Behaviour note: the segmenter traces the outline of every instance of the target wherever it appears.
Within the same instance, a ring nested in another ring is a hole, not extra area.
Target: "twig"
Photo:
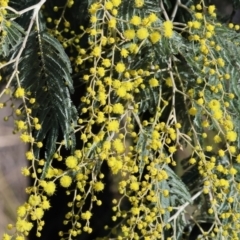
[[[5,89],[9,87],[14,77],[18,72],[18,66],[22,53],[26,46],[27,41],[29,37],[31,30],[36,19],[38,15],[38,13],[41,7],[45,2],[47,0],[41,0],[39,3],[27,8],[19,12],[15,11],[20,15],[24,13],[33,9],[34,9],[32,17],[29,25],[25,36],[21,47],[17,55],[14,59],[10,60],[10,63],[14,63],[15,67],[13,72],[5,88]],[[0,98],[1,98],[2,94],[3,96],[4,91],[3,90],[0,94]],[[8,65],[8,63],[4,65],[4,66]]]
[[[47,0],[41,0],[40,2],[29,7],[20,11],[18,11],[14,9],[13,8],[8,6],[6,7],[0,7],[0,11],[2,9],[6,9],[10,10],[16,14],[20,16],[21,15],[25,13],[34,9],[34,11],[38,10],[39,11],[41,7],[46,1]]]
[[[177,11],[179,7],[183,8],[189,12],[189,11],[188,7],[181,3],[181,0],[176,0],[176,3],[174,7],[173,11],[171,15],[171,21],[173,21],[177,13]]]
[[[166,11],[162,0],[160,2],[160,7],[162,10],[164,16],[166,20],[169,20],[169,17]]]
[[[176,0],[176,1],[173,11],[171,15],[171,21],[173,21],[175,17],[180,4],[181,4],[181,1],[180,0]]]
[[[186,202],[186,203],[179,207],[178,211],[171,217],[168,219],[168,222],[170,222],[178,217],[181,212],[190,204],[190,202]],[[198,192],[190,199],[193,201],[198,197],[201,195],[202,191],[202,190]]]

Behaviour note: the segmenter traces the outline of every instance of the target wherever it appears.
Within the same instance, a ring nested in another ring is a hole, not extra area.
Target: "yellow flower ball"
[[[113,110],[112,108],[113,113],[118,114],[123,114],[124,112],[124,108],[122,104],[121,103],[117,103],[113,105]]]
[[[155,13],[151,13],[148,17],[149,21],[153,23],[154,22],[158,20],[158,18],[156,14]]]
[[[119,97],[123,97],[122,98],[126,96],[127,92],[125,87],[121,86],[123,87],[119,87],[121,88],[117,89],[116,93]]]
[[[196,13],[195,16],[197,19],[203,19],[203,17],[202,13]]]
[[[42,209],[46,209],[46,210],[50,208],[51,206],[50,207],[50,202],[47,200],[43,200],[41,204]]]
[[[70,157],[67,157],[65,162],[67,167],[70,168],[75,168],[77,166],[78,162],[77,158],[73,156],[68,156]]]
[[[82,219],[87,220],[89,220],[91,218],[92,214],[90,211],[86,211],[86,212],[81,214]]]
[[[19,209],[17,211],[18,217],[24,217],[26,215],[27,211],[27,210],[25,206],[21,206],[17,208]]]
[[[194,107],[193,107],[189,109],[188,112],[190,115],[195,116],[197,112],[197,109]]]
[[[204,99],[203,98],[199,98],[197,101],[197,104],[202,105],[203,105],[204,101]]]
[[[72,178],[70,176],[66,175],[65,175],[61,177],[60,180],[60,185],[65,188],[67,188],[71,185],[72,181]]]
[[[25,96],[25,89],[20,87],[19,86],[15,92],[14,96],[17,98],[21,98]]]
[[[141,8],[144,4],[144,0],[135,0],[135,5],[137,8]]]
[[[165,21],[163,24],[164,36],[167,38],[171,38],[173,34],[173,25],[172,21]]]
[[[218,154],[221,158],[222,157],[226,154],[225,153],[221,148],[218,152]]]
[[[193,21],[192,23],[192,27],[196,29],[199,29],[201,27],[201,23],[197,21]]]
[[[26,156],[27,160],[33,160],[34,159],[34,155],[31,151],[27,151],[29,152],[26,152]]]
[[[149,81],[149,85],[152,87],[156,87],[159,86],[159,81],[155,78],[151,78]]]
[[[159,42],[159,41],[161,38],[161,36],[159,32],[155,31],[151,33],[150,36],[150,41],[154,44],[158,42]]]
[[[56,189],[56,184],[52,181],[48,182],[44,185],[44,187],[43,188],[47,195],[49,195],[49,196],[53,195]]]
[[[140,25],[141,23],[141,18],[138,16],[133,16],[130,21],[130,23],[136,26]]]
[[[104,184],[103,183],[99,181],[99,182],[94,183],[93,187],[95,191],[102,191],[104,188]]]
[[[233,142],[237,140],[237,133],[233,131],[228,131],[226,134],[226,139],[231,142]]]
[[[122,51],[120,53],[122,57],[126,58],[129,54],[128,50],[124,48],[120,50]]]
[[[111,10],[113,7],[113,6],[112,2],[105,2],[105,7],[107,10]]]
[[[124,30],[123,34],[126,39],[130,40],[134,39],[135,35],[135,31],[133,29],[129,29],[125,31]]]
[[[120,139],[118,138],[114,140],[113,143],[113,147],[116,151],[119,155],[120,154],[123,153],[125,149],[124,145]]]
[[[116,26],[117,21],[115,20],[117,19],[113,18],[109,20],[108,24],[109,28],[115,28]]]
[[[139,28],[137,32],[137,37],[141,40],[146,39],[149,35],[148,29],[146,28]]]
[[[176,147],[174,146],[172,146],[168,148],[168,151],[171,153],[173,153],[177,151]]]
[[[125,71],[125,64],[121,62],[117,63],[117,65],[115,66],[115,70],[119,73],[121,73]]]
[[[111,0],[112,3],[114,7],[117,7],[121,4],[122,0]]]
[[[98,46],[94,47],[94,48],[92,52],[92,55],[95,57],[99,57],[101,54],[101,47]]]
[[[213,14],[216,8],[215,5],[210,5],[208,8],[208,12],[211,16]]]
[[[130,185],[130,189],[134,191],[138,191],[139,189],[139,183],[137,182],[132,182]]]
[[[107,128],[108,131],[119,131],[119,122],[117,120],[113,120],[109,122]]]

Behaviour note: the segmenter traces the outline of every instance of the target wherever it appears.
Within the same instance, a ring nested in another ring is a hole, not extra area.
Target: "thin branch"
[[[180,0],[176,0],[176,1],[173,11],[171,15],[171,21],[173,21],[177,13],[177,11],[179,7],[179,6],[181,3],[181,1]]]
[[[176,17],[177,11],[179,7],[183,8],[189,12],[189,11],[188,7],[181,3],[181,0],[176,0],[176,1],[173,11],[171,15],[171,21],[174,21],[175,17]]]
[[[41,0],[40,2],[29,7],[20,11],[18,11],[14,9],[13,8],[8,6],[6,7],[0,7],[0,10],[5,9],[7,9],[15,13],[20,16],[21,15],[25,13],[34,9],[35,12],[36,10],[39,11],[42,6],[46,1],[47,0]]]
[[[8,63],[2,66],[6,66],[11,63],[15,63],[15,67],[13,72],[5,88],[5,89],[9,87],[14,77],[18,72],[18,65],[22,54],[24,49],[25,49],[26,45],[28,39],[34,23],[37,18],[39,11],[41,7],[45,2],[47,0],[41,0],[39,3],[25,9],[21,11],[17,12],[17,13],[21,15],[22,14],[33,9],[34,9],[32,17],[30,22],[25,36],[21,47],[17,55],[14,59],[10,60],[10,63]],[[0,94],[0,98],[4,94],[4,90]]]
[[[178,217],[181,213],[190,203],[191,202],[186,202],[186,203],[179,207],[178,211],[171,217],[168,219],[168,222],[170,222]],[[193,201],[197,198],[202,194],[202,190],[198,192],[190,199]]]
[[[169,20],[169,17],[166,11],[162,0],[160,2],[160,7],[162,10],[164,16],[166,20]]]

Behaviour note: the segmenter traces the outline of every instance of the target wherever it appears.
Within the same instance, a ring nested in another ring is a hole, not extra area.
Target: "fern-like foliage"
[[[75,136],[71,127],[72,123],[76,120],[76,110],[71,101],[70,96],[70,91],[73,92],[73,86],[71,76],[71,68],[69,60],[60,43],[45,31],[40,32],[32,32],[28,39],[27,43],[20,60],[18,68],[20,85],[29,91],[31,97],[36,99],[36,103],[32,107],[32,116],[38,118],[42,128],[38,131],[33,131],[33,137],[38,141],[44,141],[47,137],[46,144],[46,159],[50,159],[55,151],[57,138],[62,134],[67,148],[74,149],[75,143]],[[35,151],[36,157],[38,157],[39,151],[36,147]],[[13,57],[19,52],[17,47]]]
[[[0,44],[0,56],[2,56],[4,58],[8,57],[11,49],[11,52],[18,44],[22,42],[22,40],[24,33],[24,29],[17,23],[13,21],[9,22],[6,19],[4,22],[3,20],[2,26],[3,36],[1,37]],[[13,16],[12,14],[11,17]]]

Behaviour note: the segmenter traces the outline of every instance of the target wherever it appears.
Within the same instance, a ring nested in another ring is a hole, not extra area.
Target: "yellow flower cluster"
[[[164,35],[166,38],[171,38],[173,34],[173,23],[171,21],[167,21],[163,23]]]
[[[196,56],[194,60],[197,61],[202,70],[202,77],[198,77],[195,81],[199,87],[188,89],[188,98],[192,103],[187,110],[192,119],[197,119],[200,115],[202,129],[188,133],[190,137],[200,134],[204,140],[203,145],[206,141],[205,147],[198,143],[194,150],[194,156],[190,158],[189,163],[193,165],[197,164],[199,172],[204,179],[203,194],[215,193],[211,201],[212,207],[208,210],[208,214],[215,214],[218,212],[216,205],[221,202],[223,197],[225,197],[230,190],[230,185],[234,184],[231,180],[238,172],[231,159],[235,159],[239,162],[238,148],[235,144],[238,137],[234,124],[234,120],[229,112],[229,99],[234,99],[234,94],[226,92],[224,80],[231,80],[231,76],[226,67],[226,63],[222,53],[221,55],[222,47],[217,42],[215,37],[217,24],[215,23],[216,11],[215,6],[211,5],[204,12],[204,6],[200,4],[192,7],[195,19],[187,23],[189,31],[189,40],[194,44],[196,51]],[[231,193],[233,194],[227,200],[229,204],[235,202],[235,193]],[[221,158],[225,159],[229,157],[229,161],[226,165],[218,163]],[[234,230],[235,226],[223,228],[230,231]],[[221,218],[225,219],[228,212],[224,212]],[[229,24],[230,29],[234,27],[234,25]],[[230,206],[229,212],[234,211]],[[211,152],[210,157],[207,152]],[[195,153],[199,157],[195,158]],[[239,217],[233,214],[235,218]]]
[[[230,229],[221,220],[231,217],[240,220],[231,208],[231,204],[235,202],[235,195],[229,195],[232,183],[240,193],[240,184],[236,185],[235,178],[238,173],[234,163],[240,163],[240,154],[236,144],[238,136],[230,110],[232,100],[236,96],[231,92],[226,92],[225,82],[231,83],[232,76],[227,70],[228,62],[222,53],[223,47],[215,37],[217,30],[215,6],[211,5],[207,7],[201,3],[191,7],[193,19],[185,24],[176,22],[158,11],[149,13],[144,9],[150,1],[138,0],[132,1],[133,12],[127,20],[121,18],[118,13],[124,1],[118,0],[94,1],[88,8],[90,24],[86,29],[80,25],[81,35],[72,30],[73,23],[68,21],[64,11],[74,6],[74,1],[67,0],[64,8],[55,6],[52,10],[56,13],[63,10],[61,19],[46,18],[48,24],[54,24],[54,28],[47,29],[71,52],[70,60],[75,73],[80,74],[86,90],[80,99],[81,105],[76,123],[71,123],[71,128],[79,137],[82,147],[71,152],[69,156],[60,155],[67,142],[61,141],[56,143],[56,152],[52,154],[51,161],[63,161],[65,169],[55,168],[44,159],[38,159],[34,154],[36,149],[44,147],[43,143],[34,139],[31,133],[40,130],[43,126],[39,119],[31,115],[34,110],[29,107],[16,109],[14,113],[17,117],[14,131],[20,133],[20,140],[30,145],[25,157],[29,160],[29,167],[22,167],[22,175],[35,178],[35,185],[26,189],[29,196],[28,201],[17,209],[18,217],[15,226],[18,240],[32,229],[33,225],[27,219],[37,222],[37,236],[41,237],[41,230],[44,224],[42,220],[45,211],[51,207],[48,198],[56,193],[57,184],[66,190],[66,194],[73,194],[73,200],[67,204],[71,209],[65,216],[64,224],[73,223],[67,233],[60,231],[59,235],[62,239],[76,237],[83,232],[91,233],[92,204],[101,206],[100,193],[105,187],[104,174],[100,172],[102,164],[106,164],[117,181],[115,188],[119,191],[120,198],[113,200],[113,221],[121,222],[118,229],[118,239],[159,239],[164,238],[164,231],[171,227],[171,217],[167,218],[175,207],[177,213],[183,206],[171,206],[172,188],[169,184],[174,176],[170,170],[177,165],[176,156],[187,144],[193,150],[188,163],[197,169],[203,180],[202,194],[208,194],[211,198],[208,214],[218,216],[217,209],[223,198],[227,199],[229,209],[222,213],[219,218],[222,233]],[[186,65],[188,80],[182,72],[182,66],[172,50],[177,51],[172,46],[179,47],[182,55],[181,44],[174,46],[174,40],[180,38],[182,32],[186,33],[185,43],[194,46],[194,55]],[[19,85],[12,94],[10,89],[9,94],[35,107],[37,100]],[[163,60],[152,49],[157,48],[169,52],[169,56]],[[88,35],[88,47],[81,46],[81,41],[84,35]],[[181,120],[182,109],[178,109],[178,99],[182,103],[185,115]],[[126,199],[129,204],[129,210],[123,209],[122,203]],[[89,209],[82,207],[89,198],[91,202]],[[5,234],[4,239],[10,239],[10,235]],[[164,205],[160,198],[166,199]],[[40,180],[37,174],[43,174]],[[235,28],[230,23],[228,28]],[[193,61],[196,65],[189,66]],[[78,212],[74,213],[75,205]],[[225,162],[229,156],[229,162]]]
[[[7,16],[7,10],[4,8],[8,7],[9,1],[10,0],[1,0],[0,3],[1,10],[0,11],[0,22],[1,24],[4,20],[6,14]],[[5,20],[5,22],[6,26],[10,26],[11,22]],[[6,35],[6,31],[2,31],[2,35],[4,36]]]

